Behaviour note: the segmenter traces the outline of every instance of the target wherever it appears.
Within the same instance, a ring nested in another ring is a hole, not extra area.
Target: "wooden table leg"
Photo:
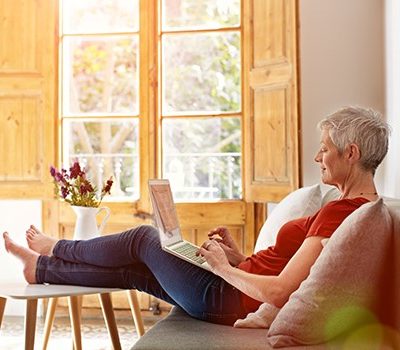
[[[7,299],[2,297],[0,297],[0,329],[1,327],[2,321],[4,313],[6,302]]]
[[[27,302],[25,320],[25,350],[33,350],[34,348],[34,343],[36,326],[37,310],[37,299],[28,299]]]
[[[83,301],[83,297],[84,296],[80,295],[78,297],[77,295],[77,300],[79,315],[78,314],[79,320],[83,319],[81,318],[82,312]],[[75,348],[74,341],[73,339],[72,344],[72,350],[76,350]]]
[[[79,301],[77,296],[69,296],[68,299],[69,309],[71,322],[72,326],[74,345],[74,349],[77,350],[82,350],[81,326],[81,324],[79,306]]]
[[[132,314],[137,332],[140,338],[145,332],[143,322],[141,314],[139,302],[137,296],[137,294],[135,290],[127,290],[127,295]]]
[[[47,308],[44,327],[44,334],[42,350],[46,350],[48,345],[48,343],[52,328],[55,316],[55,312],[58,300],[58,298],[50,298],[49,301]]]
[[[111,339],[114,350],[121,350],[121,346],[117,327],[113,310],[111,298],[110,293],[99,294],[99,298],[107,328]]]

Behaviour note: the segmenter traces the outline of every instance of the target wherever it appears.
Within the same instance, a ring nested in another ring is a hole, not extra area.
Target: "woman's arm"
[[[277,276],[267,276],[251,274],[231,266],[224,252],[217,242],[209,241],[209,245],[204,245],[200,250],[200,254],[204,256],[211,268],[213,272],[221,277],[233,286],[252,298],[263,302],[267,302],[273,304],[278,307],[282,307],[286,302],[291,294],[298,288],[302,281],[306,279],[312,266],[322,250],[321,240],[325,237],[317,236],[313,236],[306,239],[298,250],[288,263],[282,272]]]

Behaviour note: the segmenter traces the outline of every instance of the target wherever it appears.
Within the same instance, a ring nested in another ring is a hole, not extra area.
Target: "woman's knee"
[[[150,225],[142,225],[138,227],[138,230],[143,234],[150,235],[154,236],[159,237],[158,231],[154,226]]]
[[[135,227],[128,230],[123,233],[131,239],[141,239],[144,235],[147,238],[153,237],[158,239],[159,241],[159,235],[157,230],[154,226],[150,225],[142,225]]]

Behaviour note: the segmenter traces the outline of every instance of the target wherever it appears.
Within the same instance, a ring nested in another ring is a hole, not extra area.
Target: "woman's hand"
[[[208,232],[208,236],[210,240],[218,242],[219,246],[222,248],[225,253],[228,260],[231,265],[236,266],[241,262],[245,260],[246,256],[242,254],[239,250],[228,229],[224,227],[218,227]]]
[[[231,267],[230,263],[224,251],[220,245],[216,240],[209,240],[205,242],[200,248],[198,254],[202,256],[207,262],[210,267],[212,272],[219,276],[223,277],[226,273]]]

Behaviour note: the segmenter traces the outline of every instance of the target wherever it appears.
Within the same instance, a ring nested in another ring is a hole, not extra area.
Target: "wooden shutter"
[[[244,123],[245,167],[245,200],[251,202],[278,201],[285,195],[299,186],[299,148],[298,131],[299,127],[297,91],[297,38],[296,33],[297,11],[297,2],[293,0],[252,0],[242,2],[245,7],[244,28],[244,110],[245,114]]]
[[[55,9],[56,1],[8,0],[0,0],[0,126],[1,138],[0,167],[0,198],[50,198],[54,191],[48,174],[49,164],[54,163],[56,146],[55,139],[55,81],[57,69],[55,44],[56,40]]]

